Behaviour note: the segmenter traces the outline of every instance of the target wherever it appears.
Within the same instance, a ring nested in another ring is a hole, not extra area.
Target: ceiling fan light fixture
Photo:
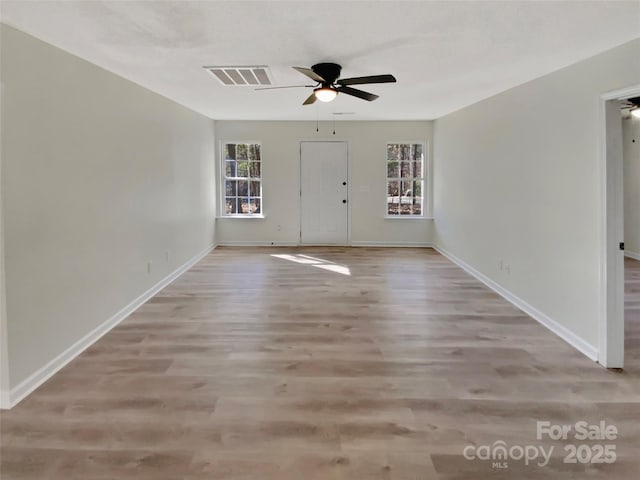
[[[330,87],[322,87],[314,90],[314,94],[319,101],[325,102],[329,102],[333,101],[336,97],[338,93],[336,90]]]
[[[635,108],[630,111],[632,112],[630,112],[633,117],[640,119],[640,107],[635,107]]]

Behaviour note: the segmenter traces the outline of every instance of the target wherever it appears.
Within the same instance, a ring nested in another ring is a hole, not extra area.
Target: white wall
[[[10,381],[13,388],[198,253],[212,244],[214,235],[214,122],[143,88],[7,26],[1,26],[2,81],[4,86],[2,137],[2,193],[5,221],[6,283]],[[151,274],[147,273],[147,261],[152,261]]]
[[[640,119],[633,117],[623,119],[623,151],[624,173],[624,204],[625,250],[628,255],[640,260]]]
[[[434,135],[436,243],[594,348],[598,345],[598,320],[603,300],[600,282],[601,239],[600,224],[603,205],[600,187],[600,94],[638,83],[640,79],[640,39],[515,88],[437,120]],[[510,273],[497,267],[499,259],[510,265]]]
[[[425,141],[429,150],[432,138],[432,122],[425,121],[403,122],[336,122],[336,136],[332,134],[333,122],[321,122],[316,134],[316,122],[250,121],[216,121],[216,136],[219,141],[258,141],[262,143],[264,219],[219,218],[217,234],[219,244],[248,242],[283,244],[296,244],[299,240],[299,210],[300,140],[322,139],[349,140],[350,155],[351,209],[351,240],[353,244],[410,245],[422,245],[431,243],[432,219],[385,219],[386,197],[386,142],[391,141]]]

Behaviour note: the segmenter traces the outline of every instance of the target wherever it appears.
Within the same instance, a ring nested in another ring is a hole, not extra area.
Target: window
[[[224,209],[223,216],[246,216],[262,214],[261,165],[261,146],[256,143],[224,143],[223,149],[224,159]]]
[[[424,203],[423,190],[424,181],[423,177],[424,165],[424,143],[388,143],[387,148],[387,190],[386,215],[391,216],[422,216]]]

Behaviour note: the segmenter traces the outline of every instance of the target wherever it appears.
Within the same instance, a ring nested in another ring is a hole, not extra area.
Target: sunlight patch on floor
[[[301,254],[294,255],[290,254],[270,254],[274,257],[302,264],[308,265],[325,270],[350,276],[351,274],[349,267],[326,260]]]

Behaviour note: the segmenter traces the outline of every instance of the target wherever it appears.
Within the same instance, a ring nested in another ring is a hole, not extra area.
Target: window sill
[[[267,218],[263,215],[227,215],[223,216],[217,216],[216,219],[263,219]]]
[[[434,218],[435,217],[426,216],[404,215],[385,215],[384,218],[386,220],[433,220]]]

